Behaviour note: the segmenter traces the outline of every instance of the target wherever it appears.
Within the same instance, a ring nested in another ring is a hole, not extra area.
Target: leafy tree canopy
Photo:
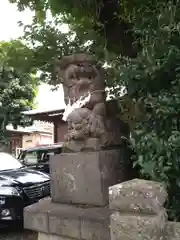
[[[33,52],[20,41],[18,40],[7,42],[0,42],[0,144],[4,143],[8,140],[7,135],[6,126],[11,123],[15,128],[19,125],[25,126],[31,123],[29,119],[25,118],[20,112],[33,108],[33,102],[35,96],[36,96],[38,80],[34,75],[36,71],[33,67]]]
[[[177,194],[180,186],[180,125],[179,121],[180,111],[180,16],[180,10],[179,1],[166,1],[162,0],[156,1],[151,0],[149,1],[133,0],[129,1],[89,0],[68,1],[60,0],[48,0],[44,1],[38,0],[10,0],[10,2],[17,2],[20,11],[28,7],[36,11],[36,16],[32,25],[25,28],[25,38],[34,44],[36,56],[36,64],[45,72],[48,80],[52,73],[53,63],[56,58],[74,51],[82,50],[93,52],[97,55],[101,62],[106,62],[111,65],[108,69],[107,85],[113,88],[113,93],[119,97],[119,89],[115,87],[124,85],[127,89],[127,97],[137,104],[143,104],[144,113],[144,117],[137,121],[132,133],[134,144],[138,157],[137,163],[141,168],[141,172],[143,177],[164,182],[170,191],[170,207],[176,211],[171,211],[171,216],[180,217],[178,212],[179,198]],[[71,31],[67,34],[62,34],[58,28],[63,23],[68,23]],[[54,25],[45,17],[48,9],[53,16]],[[129,115],[130,120],[135,116]],[[51,76],[53,80],[56,78]]]

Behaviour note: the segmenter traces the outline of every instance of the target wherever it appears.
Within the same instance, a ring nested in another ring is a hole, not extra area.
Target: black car
[[[58,143],[56,144],[46,145],[42,145],[24,150],[19,154],[18,159],[22,164],[32,169],[40,171],[49,174],[49,160],[50,156],[57,154],[59,154],[63,151],[62,150],[63,143]]]
[[[32,170],[28,168],[23,165],[16,159],[10,155],[6,153],[0,152],[0,227],[9,226],[15,223],[18,223],[18,225],[21,225],[23,221],[23,208],[28,205],[32,204],[39,201],[42,198],[46,197],[50,195],[50,180],[49,175],[43,173],[38,171]]]

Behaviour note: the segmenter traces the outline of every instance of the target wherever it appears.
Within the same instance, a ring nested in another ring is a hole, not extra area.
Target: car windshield
[[[0,167],[0,171],[6,170],[15,169],[23,167],[23,165],[15,158],[9,154],[2,152],[0,152],[0,163],[1,161]]]
[[[60,154],[62,152],[62,148],[60,147],[56,147],[58,148],[47,149],[42,149],[28,150],[22,151],[18,157],[19,161],[24,163],[26,165],[31,165],[39,163],[44,163],[49,161],[49,157],[53,155]]]

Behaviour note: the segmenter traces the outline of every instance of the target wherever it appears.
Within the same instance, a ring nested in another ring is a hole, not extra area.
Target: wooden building
[[[19,127],[16,129],[14,129],[12,125],[8,125],[6,128],[9,134],[10,139],[9,146],[9,153],[10,153],[17,157],[22,149],[25,149],[30,147],[34,147],[38,145],[45,144],[52,144],[53,142],[52,130],[51,128],[47,129],[37,126],[33,126],[22,128],[24,127]]]
[[[36,110],[32,110],[24,112],[22,113],[30,117],[34,120],[37,120],[46,122],[53,123],[54,127],[54,142],[56,143],[65,141],[64,140],[64,136],[67,132],[68,131],[67,122],[64,122],[62,119],[63,114],[64,110],[65,109],[56,109],[58,110],[40,111]]]

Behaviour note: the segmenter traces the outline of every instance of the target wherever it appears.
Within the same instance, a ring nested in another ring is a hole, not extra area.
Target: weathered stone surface
[[[111,240],[164,240],[164,234],[166,222],[166,213],[163,211],[156,215],[149,216],[143,215],[138,216],[136,215],[124,215],[120,212],[116,212],[111,215]]]
[[[49,211],[48,215],[49,219],[49,232],[53,234],[75,238],[80,239],[81,235],[80,222],[79,216],[77,214],[77,209],[71,206],[58,206],[57,203],[53,209]]]
[[[58,215],[54,216],[50,216],[49,219],[49,229],[51,233],[55,233],[61,236],[67,236],[69,237],[76,238],[80,239],[80,221],[77,219],[74,220],[70,219],[62,219],[61,216],[57,216]]]
[[[29,208],[25,208],[25,228],[29,229],[33,229],[39,232],[47,233],[49,235],[53,235],[54,239],[57,235],[62,237],[58,239],[69,239],[74,238],[72,239],[95,240],[95,239],[102,240],[110,240],[110,231],[109,226],[110,222],[109,213],[109,208],[107,207],[100,208],[94,207],[91,208],[87,207],[79,207],[72,205],[58,204],[52,203],[50,199],[45,200],[40,202],[33,205]],[[42,228],[42,226],[38,224],[36,226],[36,219],[31,216],[33,216],[39,219],[43,213],[46,218],[45,222],[47,223],[46,228]],[[31,221],[28,220],[30,216]],[[46,239],[51,239],[50,237]],[[33,214],[36,212],[36,215]]]
[[[110,233],[109,222],[109,218],[107,223],[107,218],[106,221],[102,222],[88,221],[81,221],[81,239],[94,240],[110,240]]]
[[[48,232],[48,212],[45,211],[49,205],[47,201],[41,201],[40,204],[34,204],[25,208],[24,211],[24,228],[26,229],[33,230],[37,230],[38,228],[38,231],[45,232],[45,233]]]
[[[109,200],[110,208],[113,209],[118,209],[119,211],[126,212],[137,212],[152,213],[156,214],[157,213],[163,209],[163,205],[167,198],[167,193],[164,188],[162,184],[155,182],[138,179],[133,179],[133,180],[118,184],[109,188]]]
[[[38,240],[76,240],[75,238],[71,239],[73,238],[67,238],[55,235],[42,233],[40,232],[38,235]]]
[[[87,152],[75,153],[69,153],[58,155],[53,156],[50,161],[51,177],[51,194],[53,202],[65,203],[84,204],[103,206],[108,204],[109,197],[108,194],[108,187],[122,181],[126,180],[127,175],[125,169],[127,170],[125,165],[124,160],[121,156],[121,150],[108,150],[106,151]]]
[[[138,224],[138,233],[135,235],[133,228],[126,232],[127,234],[123,236],[119,236],[118,233],[115,233],[116,229],[119,233],[119,226],[113,231],[113,229],[111,229],[111,239],[109,235],[109,230],[108,228],[104,229],[102,229],[102,225],[97,224],[96,227],[98,228],[94,228],[94,222],[92,226],[90,222],[86,222],[82,221],[82,232],[81,239],[100,240],[100,239],[105,240],[127,240],[131,239],[136,240],[141,240],[152,239],[150,240],[159,239],[157,240],[161,239],[161,235],[160,238],[158,239],[157,237],[156,237],[159,230],[155,232],[155,228],[159,227],[160,225],[160,232],[164,230],[164,239],[162,233],[162,239],[165,240],[179,240],[180,238],[180,223],[178,222],[166,222],[166,227],[163,222],[154,225],[156,221],[152,220],[156,218],[151,216],[150,219],[149,225],[151,234],[155,235],[150,235],[149,238],[145,236],[144,235],[140,237],[139,234],[141,234],[141,231]],[[38,236],[38,240],[80,240],[76,238],[63,237],[58,235],[39,232]],[[139,220],[138,216],[132,216]],[[116,214],[115,219],[119,219]],[[144,221],[146,221],[145,216],[144,217]],[[147,230],[147,228],[144,228],[144,224],[143,226],[144,229]],[[135,238],[128,238],[132,236]],[[135,220],[131,220],[132,223]],[[124,220],[124,215],[122,217]],[[153,225],[151,225],[152,221]],[[154,230],[155,234],[153,233]],[[147,226],[146,223],[145,226]],[[124,227],[123,230],[125,230]],[[145,232],[148,233],[148,231]]]
[[[165,236],[164,240],[179,240],[180,238],[180,222],[172,222],[168,221],[166,225],[166,229]]]

